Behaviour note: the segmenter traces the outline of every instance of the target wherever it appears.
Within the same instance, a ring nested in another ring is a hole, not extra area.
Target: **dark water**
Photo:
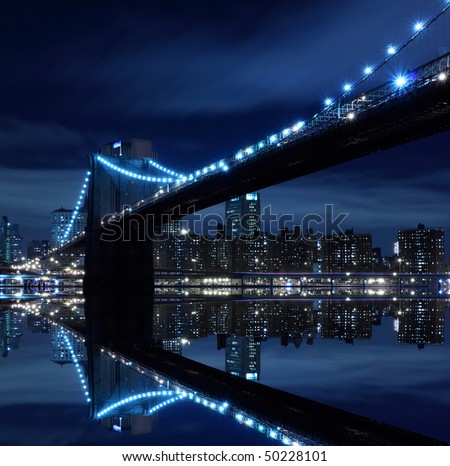
[[[248,379],[443,440],[450,443],[450,356],[447,299],[420,299],[373,301],[323,300],[204,302],[156,305],[154,309],[155,338],[160,346],[192,359]],[[239,411],[221,413],[213,395],[203,394],[198,403],[187,395],[158,408],[170,395],[155,399],[148,397],[111,410],[104,417],[93,419],[93,398],[97,415],[101,410],[133,395],[173,390],[172,399],[183,393],[183,388],[150,372],[143,374],[126,360],[121,362],[107,351],[89,354],[97,370],[88,382],[88,354],[84,344],[43,317],[42,312],[61,322],[83,321],[83,300],[79,297],[72,299],[43,298],[12,303],[4,300],[0,312],[1,358],[0,367],[0,445],[281,445],[290,435],[276,430],[276,425],[265,425],[258,431],[256,417],[253,425],[245,424]]]

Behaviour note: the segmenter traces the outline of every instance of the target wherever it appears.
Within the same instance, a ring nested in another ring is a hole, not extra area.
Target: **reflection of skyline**
[[[20,336],[22,336],[21,323],[22,318],[19,312],[11,310],[0,312],[0,350],[3,357],[7,357],[10,351],[19,349]]]
[[[84,366],[87,362],[87,353],[85,345],[81,340],[74,337],[70,334],[66,334],[56,325],[51,325],[51,361],[61,365],[73,363],[73,358],[70,351],[73,351],[77,358],[80,365]],[[65,337],[69,339],[70,345],[65,341]]]
[[[445,321],[446,304],[436,299],[408,300],[393,301],[350,301],[346,300],[284,301],[237,301],[225,303],[207,302],[159,305],[155,305],[154,331],[158,341],[162,341],[165,348],[175,347],[176,353],[181,354],[182,342],[203,338],[209,335],[231,335],[237,337],[251,337],[263,343],[269,338],[280,338],[281,346],[292,344],[299,349],[303,341],[312,346],[315,339],[335,339],[352,344],[359,340],[366,340],[372,338],[372,326],[380,326],[383,316],[390,316],[396,320],[395,329],[400,328],[398,343],[415,344],[442,344],[444,340],[443,328]],[[226,347],[224,340],[218,347]]]
[[[323,315],[334,316],[341,322],[356,321],[365,317],[362,322],[380,325],[380,319],[384,320],[384,334],[392,333],[392,322],[398,315],[399,303],[408,307],[414,300],[405,300],[404,302],[384,301],[365,302],[361,303],[341,301],[334,303],[323,301],[279,302],[252,302],[226,303],[198,303],[194,306],[177,304],[179,314],[176,320],[183,321],[183,326],[178,326],[178,331],[181,339],[192,321],[183,314],[197,312],[194,331],[190,335],[193,341],[206,330],[212,342],[210,330],[216,325],[226,329],[237,326],[244,335],[231,336],[239,341],[251,343],[251,328],[262,336],[252,340],[260,347],[267,344],[263,366],[263,372],[273,372],[273,361],[266,352],[272,352],[277,361],[281,357],[294,363],[302,361],[306,364],[317,350],[324,354],[323,350],[338,346],[349,348],[339,341],[342,325],[337,326],[338,330],[332,338],[336,343],[324,345],[319,342],[324,339],[322,333],[324,327],[322,319]],[[150,411],[167,398],[151,399],[143,397],[117,409],[114,408],[110,414],[98,419],[98,423],[108,431],[126,431],[131,434],[146,434],[159,435],[162,427],[172,415],[173,411],[184,411],[191,403],[187,400],[176,407],[164,409],[160,412]],[[128,367],[123,361],[117,362],[122,357],[118,355],[115,361],[95,367],[100,381],[109,380],[114,389],[110,391],[108,399],[104,397],[100,407],[107,407],[131,397],[148,393],[151,389],[137,383],[135,389],[129,383],[131,369],[139,375],[143,375],[134,362]],[[167,385],[167,377],[161,386],[159,381],[155,381],[152,390],[176,390],[175,386]],[[215,358],[219,363],[218,368],[224,369],[224,351]],[[308,348],[304,346],[313,342],[315,338],[321,348]],[[284,349],[279,348],[280,342],[288,345],[292,349],[284,354]],[[433,301],[429,302],[426,311],[434,313]],[[249,419],[244,415],[236,420],[241,424]],[[307,350],[300,358],[295,348]],[[216,402],[210,396],[207,400],[209,409],[213,409],[209,405]],[[97,385],[97,390],[91,400],[97,400],[96,396],[102,391]],[[267,382],[273,375],[264,375],[263,384]],[[76,348],[76,342],[70,337],[71,347]],[[192,353],[190,347],[185,353],[190,359]],[[440,310],[444,310],[445,302],[440,300]],[[160,317],[165,318],[161,312],[164,306],[159,306]],[[157,428],[154,422],[160,417]],[[117,369],[113,367],[119,364],[123,367]],[[201,397],[201,409],[204,410],[203,401]],[[353,326],[353,337],[357,333]],[[273,341],[266,343],[266,338]],[[60,303],[64,309],[66,304]],[[194,350],[198,345],[194,342]],[[280,373],[276,372],[277,380]],[[347,349],[343,354],[349,354]],[[114,359],[109,354],[108,359]],[[356,313],[354,307],[358,308]]]
[[[435,345],[440,345],[444,344],[445,313],[445,306],[443,302],[423,300],[406,300],[398,303],[398,307],[394,307],[394,316],[396,313],[395,328],[398,333],[398,342],[405,344],[417,344],[419,349],[423,349],[426,344]]]

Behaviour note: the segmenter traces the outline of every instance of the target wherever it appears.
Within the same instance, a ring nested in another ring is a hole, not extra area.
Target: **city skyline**
[[[0,146],[4,155],[0,158],[3,212],[21,225],[26,242],[48,236],[44,227],[50,213],[61,206],[73,208],[87,165],[86,155],[110,141],[137,136],[151,139],[162,163],[183,170],[212,161],[285,126],[299,118],[307,118],[321,108],[323,96],[339,93],[340,80],[355,79],[364,63],[380,60],[387,43],[400,43],[410,36],[412,25],[417,16],[428,18],[440,8],[443,2],[398,2],[385,10],[381,4],[348,2],[344,5],[297,5],[289,0],[276,5],[239,3],[239,15],[234,15],[235,3],[204,10],[197,5],[188,10],[180,4],[178,14],[171,15],[164,5],[136,6],[125,11],[123,6],[114,3],[106,12],[98,5],[91,6],[90,17],[81,19],[82,10],[70,8],[70,3],[58,6],[10,4],[3,31],[10,40],[20,34],[5,58],[11,72],[3,78],[11,93],[6,96],[0,128]],[[412,227],[420,222],[430,226],[448,228],[450,223],[444,214],[447,203],[447,182],[450,166],[444,159],[450,136],[446,133],[345,164],[262,191],[260,196],[280,214],[292,213],[299,217],[323,208],[326,203],[333,203],[337,210],[350,213],[346,227],[372,231],[376,245],[387,251],[391,246],[385,238],[394,237],[396,229]],[[122,29],[126,24],[136,26],[124,42],[118,43],[112,24]],[[89,24],[100,17],[110,26],[87,31]],[[95,104],[91,98],[101,78],[105,85]],[[330,56],[330,38],[339,33],[340,43]],[[182,51],[188,44],[195,70],[188,65]],[[43,74],[25,73],[41,64],[48,64]],[[15,53],[23,50],[35,50],[18,63]],[[321,31],[311,29],[309,20],[322,19]],[[124,110],[124,116],[110,116],[111,110]],[[13,22],[20,16],[23,27],[18,31]],[[59,38],[59,44],[46,47],[54,36]],[[201,40],[210,35],[215,48]],[[164,64],[158,60],[165,51],[168,58]],[[373,18],[373,26],[366,26],[366,16]],[[165,25],[157,30],[144,27],[152,25]],[[364,41],[353,40],[360,33]],[[79,44],[73,41],[82,32]],[[44,14],[46,21],[35,21]],[[177,73],[166,73],[178,66]],[[164,72],[167,80],[158,79]]]

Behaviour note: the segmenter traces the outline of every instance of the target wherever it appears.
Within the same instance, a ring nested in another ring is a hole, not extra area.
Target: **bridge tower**
[[[109,237],[102,226],[102,220],[105,215],[121,211],[126,203],[130,204],[158,189],[151,183],[143,183],[107,169],[98,159],[98,154],[91,154],[89,158],[90,176],[88,199],[88,215],[86,231],[86,249],[84,287],[86,316],[89,341],[97,344],[132,343],[144,342],[151,339],[152,333],[154,282],[152,241],[143,233],[146,226],[140,216],[129,218],[126,224],[116,224],[115,235]],[[152,174],[153,168],[145,161],[149,158],[125,156],[113,153],[104,155],[118,164],[130,166],[148,175]]]

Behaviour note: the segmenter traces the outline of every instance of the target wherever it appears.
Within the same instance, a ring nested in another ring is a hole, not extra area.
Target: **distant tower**
[[[7,217],[3,215],[0,227],[0,262],[4,262],[10,265],[11,261],[11,253],[10,230],[10,224]]]
[[[20,233],[19,228],[19,224],[15,223],[10,225],[10,257],[11,263],[22,261],[21,260],[24,255],[23,246],[23,239]]]
[[[234,239],[239,238],[240,235],[253,236],[259,232],[260,228],[260,198],[259,193],[248,193],[248,194],[228,200],[225,205],[226,235],[227,239]]]

